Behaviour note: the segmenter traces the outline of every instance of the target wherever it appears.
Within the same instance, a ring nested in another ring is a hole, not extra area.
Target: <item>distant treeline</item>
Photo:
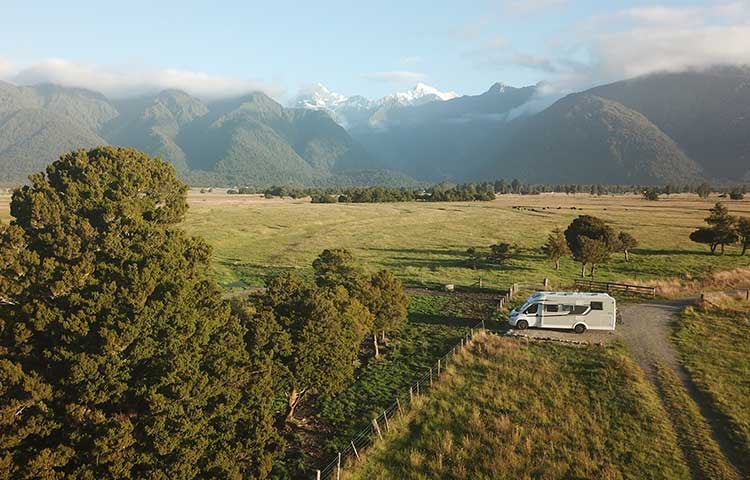
[[[705,183],[700,184],[668,185],[659,187],[640,185],[566,184],[527,184],[515,179],[509,182],[501,179],[490,182],[456,184],[445,182],[427,188],[387,187],[382,186],[313,188],[290,186],[274,186],[264,189],[256,189],[252,187],[240,187],[228,190],[228,194],[263,194],[266,198],[287,197],[295,199],[311,197],[313,203],[374,203],[424,201],[489,201],[494,199],[496,194],[508,194],[535,195],[545,193],[560,193],[573,194],[586,193],[597,196],[628,193],[641,194],[648,192],[667,195],[681,193],[695,193],[704,198],[713,192],[730,194],[739,191],[744,192],[748,189],[744,186],[723,187],[717,188]]]

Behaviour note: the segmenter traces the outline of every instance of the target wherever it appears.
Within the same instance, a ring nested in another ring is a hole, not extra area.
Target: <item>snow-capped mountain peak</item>
[[[420,82],[416,86],[409,90],[404,92],[399,92],[385,97],[378,102],[379,104],[394,103],[407,106],[417,105],[439,100],[442,101],[449,100],[457,97],[456,92],[443,92],[431,86]]]
[[[348,99],[348,97],[330,90],[321,83],[317,83],[301,92],[297,97],[294,103],[297,108],[320,109],[332,109],[345,103]]]

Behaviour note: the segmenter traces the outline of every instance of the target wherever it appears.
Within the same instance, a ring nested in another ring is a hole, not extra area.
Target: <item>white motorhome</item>
[[[559,329],[572,329],[577,333],[582,333],[588,330],[614,330],[617,321],[616,300],[606,293],[558,292],[536,292],[526,300],[522,306],[512,311],[509,318],[510,325],[521,330],[529,327]]]

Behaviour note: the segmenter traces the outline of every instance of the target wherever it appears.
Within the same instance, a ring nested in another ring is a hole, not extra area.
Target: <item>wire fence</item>
[[[329,479],[339,480],[343,469],[352,465],[358,460],[363,452],[390,431],[394,424],[411,409],[416,398],[430,391],[436,384],[456,355],[463,351],[466,346],[476,334],[485,330],[485,323],[483,319],[468,332],[420,378],[410,386],[408,390],[397,396],[392,404],[386,408],[377,417],[373,418],[370,425],[352,438],[347,446],[338,452],[336,456],[324,467],[314,472],[313,478],[318,480]]]

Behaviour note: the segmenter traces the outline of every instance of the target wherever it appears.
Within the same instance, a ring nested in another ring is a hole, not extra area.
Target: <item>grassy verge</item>
[[[669,368],[662,365],[657,365],[657,378],[664,402],[676,431],[680,444],[688,459],[695,478],[703,478],[715,480],[730,480],[738,478],[738,474],[730,464],[711,434],[710,426],[706,422],[696,404],[685,390],[674,372]]]
[[[369,364],[359,372],[357,379],[348,389],[336,396],[319,400],[320,418],[331,427],[332,435],[326,443],[330,452],[335,452],[348,444],[355,435],[370,425],[371,420],[393,403],[397,395],[404,394],[413,383],[420,378],[482,318],[486,318],[490,304],[481,304],[461,296],[412,295],[409,309],[409,321],[402,331],[392,335],[383,351],[383,359],[376,361],[368,360]]]
[[[677,441],[676,435],[657,396],[635,364],[620,351],[601,347],[576,348],[564,346],[521,342],[487,335],[479,340],[447,370],[447,374],[431,394],[424,408],[413,414],[411,420],[397,426],[384,442],[378,442],[347,475],[354,479],[520,479],[543,478],[665,479],[691,478]]]
[[[745,459],[744,468],[746,472],[750,471],[750,380],[750,320],[750,306],[745,302],[726,298],[720,302],[719,308],[687,308],[676,324],[674,339],[686,368],[697,386],[701,390],[711,399],[716,409],[728,420],[727,431],[736,445],[740,457]]]

